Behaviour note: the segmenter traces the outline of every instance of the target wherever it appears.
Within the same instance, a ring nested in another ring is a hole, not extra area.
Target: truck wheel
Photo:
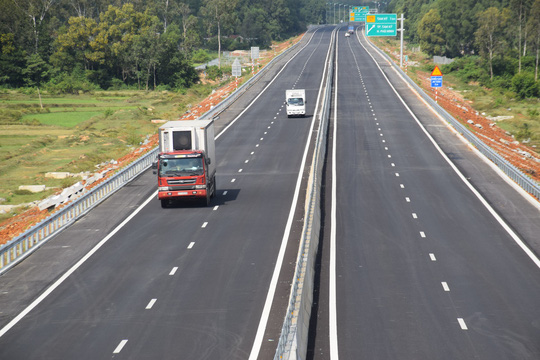
[[[213,189],[212,191],[211,198],[214,198],[216,195],[217,188],[216,183],[216,181],[214,177],[213,185]]]
[[[164,208],[168,208],[169,206],[169,200],[165,199],[162,199],[161,202],[161,207]]]

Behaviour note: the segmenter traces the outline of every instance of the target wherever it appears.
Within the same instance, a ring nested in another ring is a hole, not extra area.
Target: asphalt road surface
[[[148,173],[133,182],[139,201],[130,203],[133,213],[129,218],[116,219],[114,210],[122,206],[114,200],[126,199],[116,195],[92,212],[106,211],[121,226],[113,233],[100,231],[101,224],[92,222],[93,217],[85,218],[62,233],[57,242],[53,240],[37,253],[49,251],[50,256],[58,256],[60,249],[83,239],[93,242],[103,240],[84,262],[78,264],[51,289],[41,281],[43,298],[3,330],[0,339],[0,359],[226,359],[273,358],[285,313],[299,237],[294,232],[302,220],[302,214],[296,211],[315,118],[315,111],[332,29],[328,28],[308,33],[297,55],[281,68],[277,76],[260,95],[216,140],[217,174],[217,195],[208,208],[192,203],[162,210],[155,194],[157,186],[155,177]],[[306,88],[308,117],[288,119],[284,107],[285,89]],[[33,265],[33,272],[41,269],[32,262],[33,255],[16,269],[24,275],[25,266]],[[7,277],[5,289],[17,287],[17,279]],[[277,282],[282,263],[287,281]],[[11,291],[4,291],[2,302],[18,301],[9,297]],[[277,315],[269,315],[272,303],[282,305],[273,307]],[[2,321],[11,321],[13,317],[7,316]]]
[[[417,118],[428,123],[435,116],[422,108],[417,98],[408,96],[409,108],[419,109],[414,117],[382,74],[391,72],[387,63],[379,57],[372,58],[367,52],[374,53],[361,35],[345,38],[344,29],[338,34],[336,94],[333,113],[325,204],[325,226],[320,265],[321,269],[308,359],[540,359],[540,269],[444,158],[417,122]],[[530,217],[538,219],[538,211],[532,208]]]
[[[282,59],[264,79],[252,87],[253,103],[242,98],[217,120],[217,195],[208,208],[191,203],[162,210],[156,195],[156,178],[149,170],[0,278],[0,359],[273,359],[285,313],[303,219],[303,200],[307,168],[317,127],[318,97],[331,38],[331,27],[308,32],[298,50]],[[540,242],[539,212],[496,175],[433,115],[360,35],[345,38],[343,28],[338,35],[336,73],[325,186],[323,230],[308,359],[540,359],[540,274],[538,265],[521,248],[515,238],[529,245]],[[284,106],[285,89],[306,89],[308,117],[287,119]],[[480,192],[503,218],[497,219],[482,200]]]

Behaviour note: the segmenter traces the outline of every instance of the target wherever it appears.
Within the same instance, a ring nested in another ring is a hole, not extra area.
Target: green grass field
[[[83,122],[91,119],[92,117],[102,115],[104,111],[69,111],[57,111],[49,113],[39,114],[32,114],[23,116],[23,121],[37,121],[43,125],[58,126],[72,128],[79,124]]]

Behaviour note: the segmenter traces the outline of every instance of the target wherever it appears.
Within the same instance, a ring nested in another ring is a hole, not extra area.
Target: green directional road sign
[[[365,22],[366,20],[366,15],[369,13],[367,12],[350,12],[350,22]]]
[[[350,22],[365,22],[366,20],[366,16],[369,12],[369,6],[352,6],[350,9]]]
[[[366,23],[365,32],[366,36],[397,36],[397,14],[370,14],[366,16]]]
[[[352,6],[351,8],[351,12],[369,12],[369,6]]]

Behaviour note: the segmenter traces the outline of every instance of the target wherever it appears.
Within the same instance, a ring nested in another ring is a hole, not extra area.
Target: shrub
[[[528,115],[532,118],[536,118],[540,113],[537,109],[529,109],[528,111]]]
[[[474,81],[480,81],[487,78],[488,75],[484,68],[480,65],[481,59],[476,56],[466,56],[462,58],[458,58],[450,64],[443,66],[442,70],[445,74],[450,72],[455,73],[455,75],[463,81],[468,83]]]
[[[89,92],[99,90],[99,86],[94,84],[87,79],[83,70],[77,67],[72,73],[62,72],[57,75],[49,81],[46,85],[46,89],[52,93],[71,94],[78,94],[81,92]]]
[[[127,87],[125,83],[120,79],[116,78],[112,78],[110,82],[110,86],[109,86],[108,90],[120,90],[127,89]]]
[[[32,193],[31,191],[27,190],[25,190],[17,189],[12,192],[16,195],[31,195]]]
[[[516,139],[520,141],[525,140],[532,137],[533,134],[530,129],[528,124],[524,122],[520,129],[515,135]]]
[[[212,80],[215,80],[222,77],[223,75],[223,73],[221,69],[217,66],[211,66],[207,68],[207,77]]]
[[[200,50],[195,51],[192,56],[192,61],[195,63],[205,63],[211,60],[211,56],[210,55],[207,51],[203,49],[198,49]]]
[[[519,98],[523,99],[533,97],[538,94],[538,86],[534,79],[534,74],[527,72],[523,72],[514,76],[511,81],[513,91],[515,91]]]

